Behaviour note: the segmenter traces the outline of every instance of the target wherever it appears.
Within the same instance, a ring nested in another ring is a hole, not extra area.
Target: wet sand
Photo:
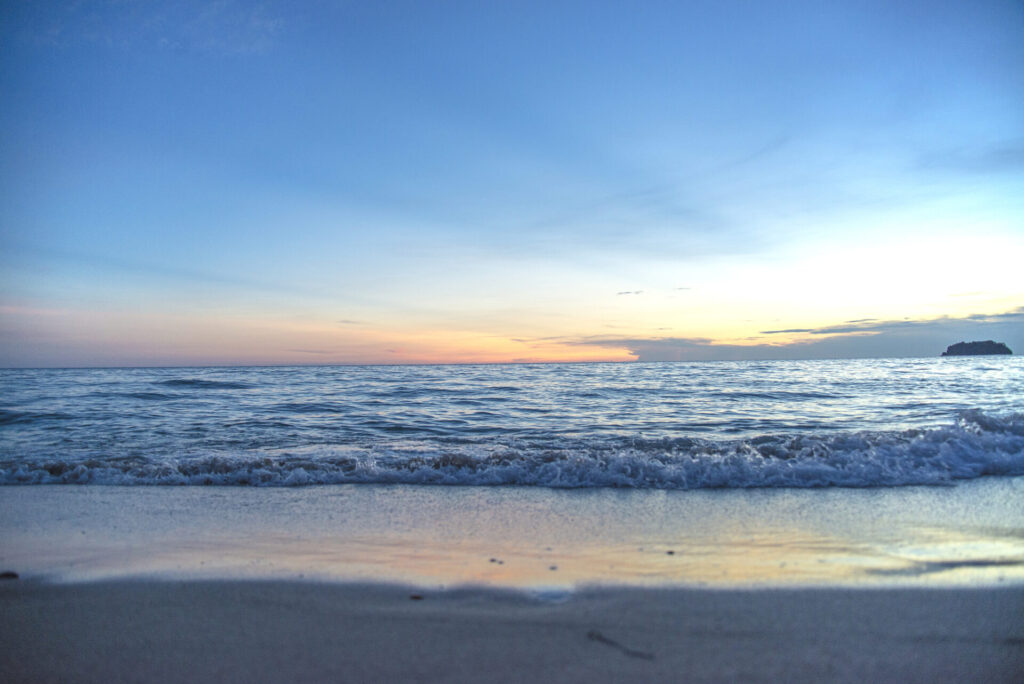
[[[774,589],[762,590],[618,589],[582,590],[559,602],[538,600],[520,592],[485,589],[430,591],[402,586],[270,581],[126,581],[68,584],[10,580],[0,583],[4,656],[0,661],[0,679],[5,681],[152,682],[386,681],[595,682],[626,681],[1016,681],[1024,670],[1024,588],[952,589]]]
[[[0,487],[0,569],[13,569],[27,579],[71,581],[137,578],[369,581],[433,587],[474,586],[571,589],[582,586],[680,586],[717,588],[824,587],[977,587],[1024,582],[1024,478],[983,478],[952,487],[798,490],[562,490],[522,487],[425,487],[358,485],[294,488],[54,486]]]
[[[891,488],[879,490],[574,491],[522,488],[348,486],[266,490],[240,488],[48,487],[0,488],[0,570],[18,571],[21,579],[0,581],[0,682],[217,681],[394,681],[583,682],[626,681],[1018,681],[1024,666],[1024,523],[1020,506],[1024,478],[991,478],[951,488]]]

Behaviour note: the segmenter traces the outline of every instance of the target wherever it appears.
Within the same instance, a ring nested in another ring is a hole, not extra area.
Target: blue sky
[[[1024,281],[1017,274],[1024,251],[1024,8],[1019,2],[890,3],[258,2],[6,2],[0,10],[0,146],[0,364],[9,366],[669,359],[935,355],[963,337],[1000,339],[1024,349]]]

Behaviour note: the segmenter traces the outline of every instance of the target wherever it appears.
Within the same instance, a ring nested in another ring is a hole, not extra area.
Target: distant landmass
[[[949,346],[946,351],[941,354],[941,356],[993,355],[1009,355],[1013,352],[1003,343],[998,343],[991,340],[982,341],[960,342]]]

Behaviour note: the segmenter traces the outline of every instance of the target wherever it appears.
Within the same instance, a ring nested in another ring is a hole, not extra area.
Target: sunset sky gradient
[[[0,366],[40,366],[471,362],[933,356],[961,339],[997,339],[1024,353],[1024,7],[1020,2],[344,2],[139,2],[3,2],[0,17]]]

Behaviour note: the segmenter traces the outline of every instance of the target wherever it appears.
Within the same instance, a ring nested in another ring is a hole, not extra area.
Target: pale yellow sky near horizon
[[[625,361],[637,359],[627,340],[698,339],[710,350],[720,346],[749,347],[754,358],[765,345],[794,349],[830,337],[814,330],[859,321],[927,321],[1009,313],[1024,305],[1024,279],[1017,278],[1018,256],[1024,254],[1024,236],[987,227],[983,240],[952,234],[907,239],[905,231],[890,239],[878,234],[870,240],[818,239],[770,256],[711,258],[690,265],[684,278],[672,260],[648,259],[644,272],[601,273],[597,268],[565,270],[562,264],[539,264],[528,281],[517,282],[509,293],[507,272],[479,273],[477,292],[462,297],[453,286],[466,281],[464,272],[446,294],[442,277],[430,309],[413,302],[403,309],[401,288],[377,290],[375,298],[395,305],[346,305],[343,297],[291,301],[288,296],[263,297],[245,304],[235,293],[210,290],[210,296],[160,311],[147,296],[87,309],[9,305],[0,308],[6,339],[19,335],[36,340],[41,361],[47,355],[59,364],[72,350],[95,349],[84,365],[384,363],[449,363],[547,361]],[[885,331],[867,330],[842,334],[877,335]],[[768,334],[776,330],[805,330]]]

